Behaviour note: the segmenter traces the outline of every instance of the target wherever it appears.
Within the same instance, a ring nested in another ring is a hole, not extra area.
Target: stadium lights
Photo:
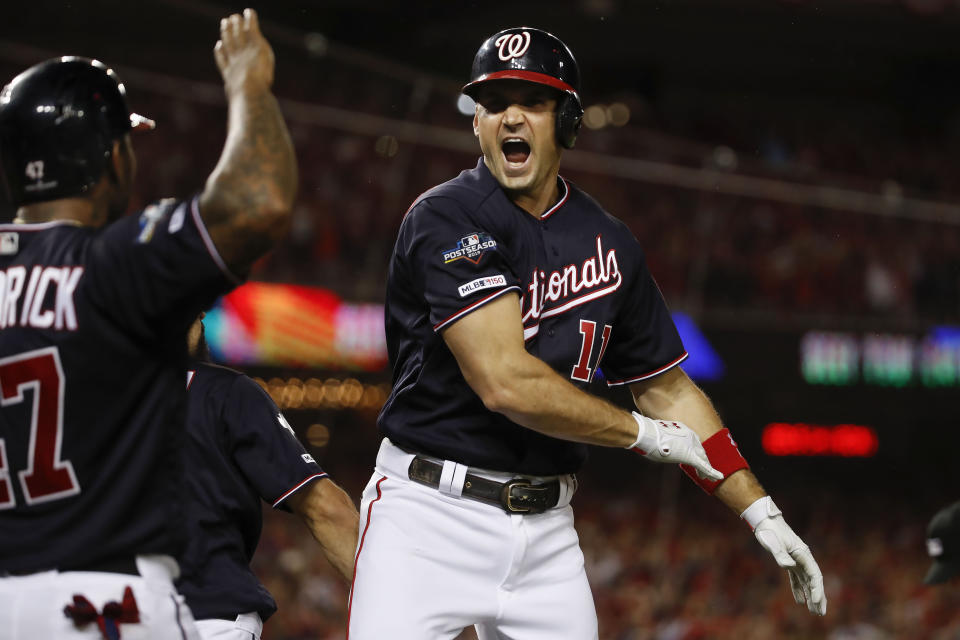
[[[313,377],[305,379],[294,377],[284,379],[276,377],[266,381],[261,378],[253,378],[271,397],[281,410],[302,409],[307,410],[327,409],[342,410],[375,411],[380,409],[388,396],[390,388],[387,384],[374,385],[364,384],[353,378],[342,379],[330,378],[323,380]]]

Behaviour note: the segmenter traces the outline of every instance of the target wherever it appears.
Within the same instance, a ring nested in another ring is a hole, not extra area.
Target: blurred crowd
[[[890,107],[794,100],[790,109],[768,97],[714,98],[676,93],[663,95],[655,103],[637,95],[609,96],[631,114],[629,123],[582,130],[576,148],[605,157],[654,161],[669,167],[734,175],[853,190],[883,199],[882,214],[853,212],[769,198],[731,195],[721,188],[679,188],[661,180],[618,177],[581,162],[560,172],[596,197],[611,213],[626,221],[644,246],[651,269],[671,306],[694,311],[742,309],[795,314],[884,317],[944,321],[960,313],[960,189],[951,160],[960,149],[960,114],[929,116],[919,106],[907,113]],[[426,76],[397,77],[356,69],[334,60],[301,56],[280,66],[277,93],[288,101],[287,115],[300,162],[301,186],[292,226],[281,248],[258,265],[252,278],[326,286],[352,301],[380,301],[384,294],[386,261],[404,212],[418,194],[476,164],[480,151],[472,139],[470,118],[457,111],[455,86]],[[157,132],[135,137],[140,169],[135,207],[153,199],[197,192],[219,156],[226,124],[218,87],[149,83],[140,78],[129,87],[132,107],[157,119]],[[897,215],[904,196],[953,204],[953,221],[909,219]],[[432,127],[433,142],[413,141],[422,126]]]
[[[612,213],[626,221],[643,244],[652,271],[671,306],[695,310],[755,309],[775,312],[943,320],[960,312],[960,222],[923,221],[726,194],[721,190],[686,189],[580,169],[560,171],[597,198]],[[301,188],[292,227],[282,247],[258,266],[253,278],[326,286],[353,300],[382,300],[387,260],[403,212],[420,192],[475,165],[480,151],[471,147],[470,119],[456,111],[454,94],[401,80],[351,73],[340,65],[327,63],[322,85],[292,82],[277,91],[297,102],[288,115],[300,162]],[[764,118],[747,108],[718,104],[715,112],[695,108],[674,96],[657,109],[638,99],[624,99],[634,118],[625,126],[582,131],[577,149],[622,158],[633,158],[809,185],[826,184],[887,197],[895,214],[897,198],[911,196],[950,203],[960,192],[947,152],[960,146],[960,118],[952,134],[934,139],[883,111],[818,112],[811,107]],[[139,188],[142,200],[195,191],[219,154],[224,127],[222,106],[140,91],[143,108],[161,123],[157,133],[136,138],[142,170]],[[441,127],[442,144],[409,142],[409,126]],[[756,103],[754,110],[767,115],[766,104]]]
[[[599,618],[601,640],[797,640],[813,638],[832,640],[955,640],[960,637],[960,582],[929,588],[921,583],[930,562],[925,551],[924,530],[931,513],[919,508],[888,510],[883,496],[859,500],[821,495],[814,499],[777,496],[793,526],[811,546],[824,573],[829,610],[825,618],[814,617],[793,601],[786,575],[759,546],[745,525],[716,502],[691,493],[669,509],[634,496],[580,493],[572,503]],[[265,626],[265,640],[343,639],[348,586],[329,568],[304,527],[287,515],[270,513],[254,567],[280,603],[280,610]],[[469,629],[460,639],[474,638]]]

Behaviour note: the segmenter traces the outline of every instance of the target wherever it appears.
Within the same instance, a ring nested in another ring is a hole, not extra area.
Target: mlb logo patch
[[[444,265],[461,259],[465,259],[475,264],[477,264],[486,250],[496,250],[497,246],[496,242],[489,234],[478,232],[466,236],[460,239],[455,248],[443,252]]]
[[[0,255],[14,255],[18,253],[19,247],[19,234],[16,232],[4,232],[0,234]]]

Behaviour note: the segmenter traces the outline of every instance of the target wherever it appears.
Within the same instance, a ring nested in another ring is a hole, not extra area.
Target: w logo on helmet
[[[520,33],[508,34],[501,35],[495,42],[495,46],[499,48],[499,57],[501,61],[506,61],[523,56],[529,48],[531,37],[529,32],[524,31]]]

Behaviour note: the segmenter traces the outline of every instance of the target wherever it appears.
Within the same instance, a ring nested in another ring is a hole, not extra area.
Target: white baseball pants
[[[236,620],[206,619],[197,620],[196,624],[202,640],[260,640],[263,626],[262,622],[258,613],[253,612],[238,615]]]
[[[459,496],[464,482],[464,466],[446,461],[443,492],[409,480],[406,472],[414,456],[383,440],[374,473],[363,494],[356,567],[350,603],[348,640],[453,640],[466,627],[475,624],[480,640],[597,640],[597,618],[569,502],[575,487],[574,476],[561,476],[561,498],[558,506],[538,515],[509,514],[500,508]],[[507,473],[470,471],[501,482],[516,477]]]
[[[102,640],[102,635],[95,621],[78,629],[72,620],[65,616],[63,607],[73,603],[74,594],[83,595],[100,612],[106,602],[121,602],[127,586],[131,586],[140,616],[140,623],[120,623],[119,628],[123,640],[199,640],[193,617],[183,598],[175,589],[173,580],[179,569],[175,561],[168,556],[142,555],[135,559],[140,576],[117,573],[74,571],[61,572],[53,570],[26,575],[0,578],[0,638],[7,640],[68,639],[81,638]]]

